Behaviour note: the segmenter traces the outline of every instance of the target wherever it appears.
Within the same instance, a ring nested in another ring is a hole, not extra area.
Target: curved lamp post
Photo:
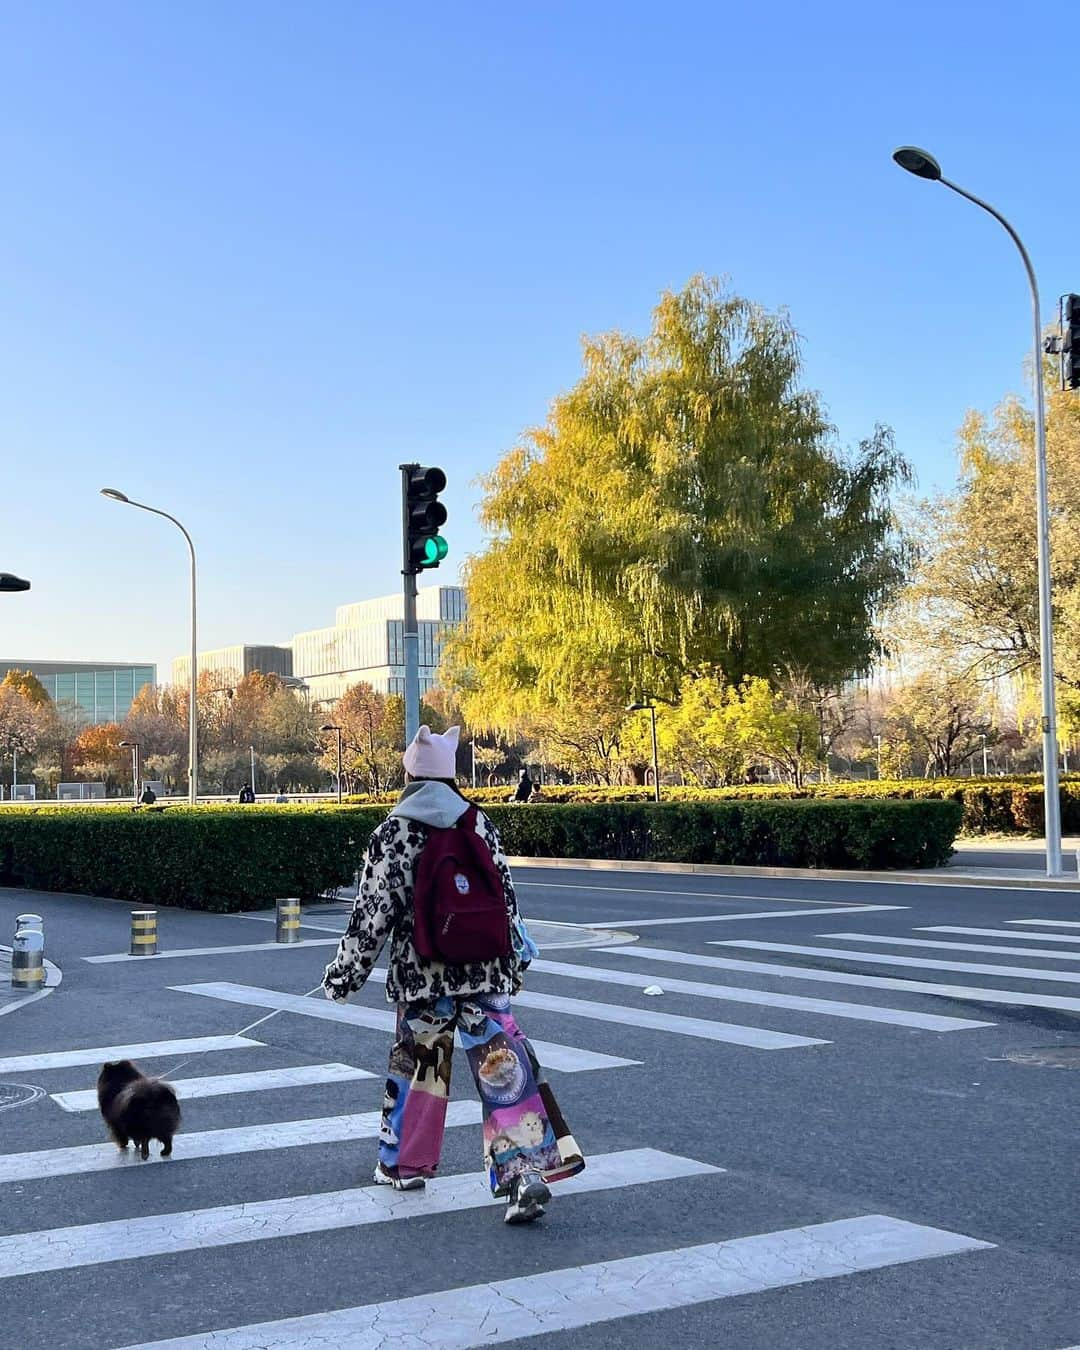
[[[133,799],[136,805],[139,803],[139,762],[140,742],[124,740],[119,742],[119,747],[131,749],[132,753],[133,793]]]
[[[1006,230],[1021,255],[1031,290],[1034,336],[1034,367],[1033,371],[1036,443],[1037,543],[1040,650],[1042,693],[1042,725],[1046,842],[1046,871],[1049,878],[1062,876],[1061,818],[1060,813],[1056,695],[1054,676],[1045,406],[1042,372],[1042,328],[1037,280],[1029,254],[1015,229],[993,206],[944,177],[940,166],[933,156],[918,147],[904,146],[894,151],[892,158],[902,168],[918,177],[941,184],[987,212]]]
[[[197,721],[197,618],[196,595],[196,558],[194,545],[190,535],[182,523],[166,511],[132,500],[125,494],[114,488],[102,488],[100,493],[110,500],[129,505],[163,517],[176,525],[186,540],[190,555],[191,658],[189,696],[189,802],[194,806],[198,798],[198,744]]]

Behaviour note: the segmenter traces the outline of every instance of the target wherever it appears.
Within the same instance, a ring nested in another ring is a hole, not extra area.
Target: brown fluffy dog
[[[162,1143],[161,1157],[171,1156],[173,1137],[180,1125],[181,1115],[176,1093],[164,1080],[146,1077],[129,1059],[104,1064],[96,1084],[100,1110],[112,1138],[122,1150],[133,1140],[144,1160],[149,1157],[149,1140],[156,1139]]]

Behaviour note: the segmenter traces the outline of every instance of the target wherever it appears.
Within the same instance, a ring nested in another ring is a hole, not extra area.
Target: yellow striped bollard
[[[286,898],[276,900],[276,942],[281,943],[289,943],[298,941],[300,936],[300,898]]]
[[[145,956],[157,954],[157,913],[153,910],[132,911],[131,922],[130,955],[135,956]]]
[[[20,916],[13,942],[11,964],[11,987],[16,992],[37,992],[45,987],[45,974],[43,952],[44,940],[39,918],[36,925],[24,923],[25,919],[36,919],[38,916]]]

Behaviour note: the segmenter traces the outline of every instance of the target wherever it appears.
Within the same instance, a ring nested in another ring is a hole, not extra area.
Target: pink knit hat
[[[434,733],[425,725],[421,725],[413,740],[404,752],[403,763],[408,774],[414,778],[455,779],[456,774],[456,759],[461,727],[452,726],[443,734]]]

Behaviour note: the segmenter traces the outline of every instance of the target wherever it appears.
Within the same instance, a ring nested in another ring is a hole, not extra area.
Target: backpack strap
[[[467,810],[459,819],[457,823],[458,828],[476,831],[478,815],[478,807],[474,804],[470,804]]]

